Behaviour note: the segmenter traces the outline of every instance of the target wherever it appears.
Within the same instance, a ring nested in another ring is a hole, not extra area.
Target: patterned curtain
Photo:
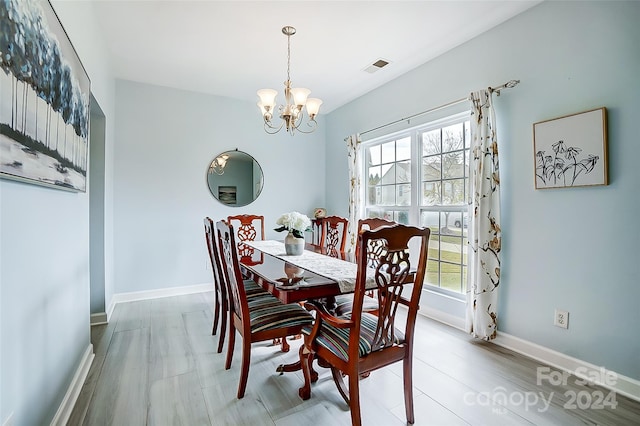
[[[469,191],[471,208],[470,213],[472,218],[469,230],[469,252],[467,282],[467,303],[466,326],[468,332],[474,336],[486,340],[490,340],[496,337],[497,327],[497,304],[501,262],[500,193],[500,185],[498,151],[495,116],[489,89],[471,93],[471,151]]]
[[[348,236],[346,251],[350,252],[354,251],[357,241],[357,224],[359,217],[359,212],[361,205],[361,151],[360,144],[361,142],[359,134],[354,134],[345,139],[348,148],[349,170],[350,191],[349,195]]]

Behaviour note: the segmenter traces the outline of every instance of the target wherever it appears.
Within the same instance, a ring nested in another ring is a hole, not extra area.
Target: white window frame
[[[458,212],[464,217],[465,213],[469,219],[468,210],[469,197],[468,190],[468,169],[464,171],[465,185],[465,202],[460,205],[421,206],[421,196],[422,178],[421,174],[422,154],[422,142],[421,138],[423,133],[463,122],[468,122],[470,115],[469,111],[465,111],[417,126],[362,142],[362,162],[360,170],[362,171],[361,199],[363,202],[360,211],[360,217],[369,217],[369,213],[377,210],[390,211],[394,212],[392,220],[398,221],[398,213],[406,212],[409,224],[420,225],[422,213],[426,211],[433,212]],[[370,147],[383,144],[388,142],[400,140],[410,136],[411,144],[411,190],[410,205],[405,206],[391,205],[383,205],[372,207],[368,206],[367,192],[368,184],[367,151]],[[461,291],[455,291],[431,284],[425,281],[424,290],[432,291],[464,301],[466,282],[461,283]],[[438,249],[440,247],[440,234],[432,232],[431,239],[437,238]],[[466,140],[463,148],[468,152],[470,141]],[[432,261],[436,260],[440,264],[443,260],[435,259],[430,255],[428,260]],[[464,259],[460,263],[462,268],[467,268]],[[463,269],[461,279],[464,281],[466,276]],[[463,237],[463,244],[468,240]],[[431,241],[430,245],[435,243]]]

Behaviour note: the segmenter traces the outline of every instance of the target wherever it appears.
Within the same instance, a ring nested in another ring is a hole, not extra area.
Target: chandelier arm
[[[299,131],[301,133],[306,134],[313,133],[317,128],[317,123],[315,119],[311,119],[306,123],[306,125],[312,128],[310,130],[306,131],[296,125],[295,130]]]
[[[276,127],[273,126],[265,121],[264,125],[264,129],[266,133],[271,134],[275,134],[279,132],[282,129],[284,122],[283,120],[280,125]]]

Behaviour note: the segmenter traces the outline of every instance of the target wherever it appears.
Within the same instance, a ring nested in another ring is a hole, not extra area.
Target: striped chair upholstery
[[[299,327],[311,324],[309,320],[310,316],[308,312],[300,307],[298,304],[285,304],[281,303],[275,304],[266,304],[250,309],[250,328],[252,333],[271,330],[275,330],[284,327]]]
[[[335,297],[335,315],[338,317],[342,317],[350,315],[352,310],[353,300],[353,295],[349,294],[343,294]],[[378,309],[378,300],[368,295],[364,298],[362,312],[371,312],[375,313]]]
[[[315,341],[317,345],[322,346],[338,357],[346,362],[348,357],[350,330],[336,327],[323,323]],[[359,357],[363,357],[372,352],[373,344],[378,320],[377,316],[367,313],[363,313],[361,317],[361,325],[358,348]],[[404,342],[404,337],[399,330],[394,329],[394,344],[400,344]],[[305,326],[302,330],[303,334],[307,335],[311,334],[312,326]]]
[[[240,333],[242,340],[242,363],[237,394],[238,399],[243,398],[246,390],[250,363],[252,343],[280,338],[284,339],[288,336],[300,333],[303,326],[310,325],[313,321],[313,316],[298,304],[285,304],[271,295],[251,298],[247,297],[246,287],[253,288],[255,283],[244,283],[240,269],[237,248],[233,226],[225,221],[218,221],[216,225],[218,243],[221,250],[221,261],[230,295],[230,320],[229,339],[225,369],[230,369],[233,356],[233,348],[235,344],[236,331]]]
[[[339,318],[327,311],[322,305],[309,303],[305,305],[316,313],[314,324],[303,327],[304,347],[299,352],[305,383],[298,393],[304,400],[311,397],[311,383],[317,380],[317,374],[313,374],[312,363],[317,357],[320,365],[329,367],[339,392],[350,408],[353,426],[361,426],[359,386],[360,376],[398,362],[403,362],[404,396],[407,423],[413,424],[415,420],[413,405],[412,365],[414,328],[427,266],[427,258],[430,230],[401,224],[390,225],[371,230],[363,230],[358,235],[357,273],[351,314]],[[368,281],[367,272],[373,272],[378,306],[377,316],[364,311]],[[406,310],[406,321],[396,321],[396,314],[401,304]],[[370,261],[371,249],[379,253],[375,267],[371,268]],[[345,382],[344,376],[348,376],[348,387]]]

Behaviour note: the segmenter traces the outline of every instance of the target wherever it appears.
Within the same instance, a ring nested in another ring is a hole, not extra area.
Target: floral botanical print
[[[473,336],[486,340],[490,340],[496,337],[497,327],[497,302],[501,271],[500,184],[498,152],[495,117],[490,90],[484,90],[471,93],[471,146],[470,177],[471,211],[472,217],[469,233],[469,249],[466,328]]]
[[[545,153],[543,149],[536,153],[536,178],[540,180],[543,186],[549,185],[558,186],[573,186],[576,182],[576,180],[582,173],[587,174],[594,170],[595,166],[599,159],[599,155],[589,154],[580,159],[581,148],[577,147],[567,147],[564,140],[560,140],[552,145],[553,155]]]

